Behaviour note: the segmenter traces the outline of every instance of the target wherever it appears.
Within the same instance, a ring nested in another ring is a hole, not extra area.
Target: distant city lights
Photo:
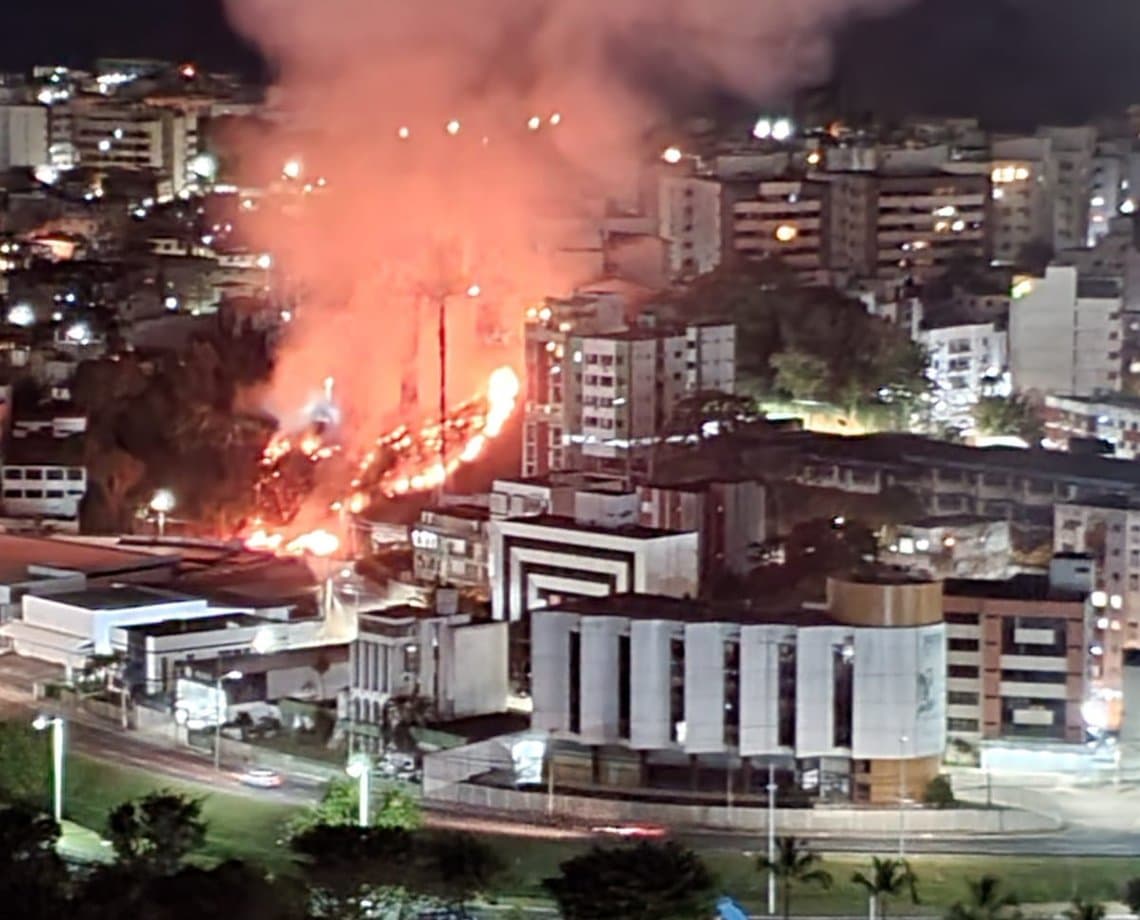
[[[295,180],[299,179],[303,171],[303,165],[299,159],[294,158],[287,161],[284,165],[282,171],[284,177],[291,180]]]
[[[461,129],[461,125],[460,121],[456,119],[453,119],[446,124],[445,128],[448,134],[452,136],[458,135]]]
[[[788,140],[795,131],[792,122],[786,118],[770,119],[772,118],[761,117],[755,123],[752,132],[753,137],[759,140],[773,140],[781,142]]]
[[[530,118],[527,123],[527,127],[532,131],[536,131],[542,126],[542,119],[536,115]]]

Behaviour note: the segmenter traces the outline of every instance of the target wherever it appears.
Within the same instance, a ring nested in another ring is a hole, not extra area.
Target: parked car
[[[242,783],[249,786],[261,788],[277,788],[283,784],[283,778],[279,772],[266,768],[253,767],[244,771],[239,777]]]

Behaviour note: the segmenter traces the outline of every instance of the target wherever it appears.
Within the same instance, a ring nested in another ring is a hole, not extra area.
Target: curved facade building
[[[827,607],[776,615],[739,606],[711,606],[690,600],[639,594],[583,599],[532,612],[533,728],[552,732],[569,751],[588,756],[589,766],[570,767],[574,779],[608,785],[669,786],[687,782],[690,789],[733,787],[746,794],[762,788],[771,763],[805,795],[885,803],[918,796],[936,771],[946,742],[946,640],[939,583],[892,579],[831,581]]]

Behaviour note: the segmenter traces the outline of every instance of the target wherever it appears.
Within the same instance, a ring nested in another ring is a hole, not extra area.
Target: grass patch
[[[166,777],[157,778],[143,770],[111,764],[73,754],[68,758],[66,783],[65,812],[71,821],[100,833],[105,828],[108,812],[123,801],[140,797],[160,789],[202,799],[202,814],[209,828],[206,845],[201,855],[209,861],[234,858],[258,862],[278,873],[293,864],[289,851],[276,843],[282,836],[285,823],[298,810],[295,806],[269,801],[258,801],[225,792],[210,791],[201,785]]]

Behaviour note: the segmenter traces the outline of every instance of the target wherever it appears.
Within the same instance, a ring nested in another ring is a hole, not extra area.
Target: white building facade
[[[917,338],[929,355],[927,375],[934,386],[932,420],[935,424],[965,430],[973,427],[973,409],[984,395],[1008,395],[1009,387],[1007,368],[1007,333],[993,323],[960,323],[962,324],[930,326],[921,330]]]

